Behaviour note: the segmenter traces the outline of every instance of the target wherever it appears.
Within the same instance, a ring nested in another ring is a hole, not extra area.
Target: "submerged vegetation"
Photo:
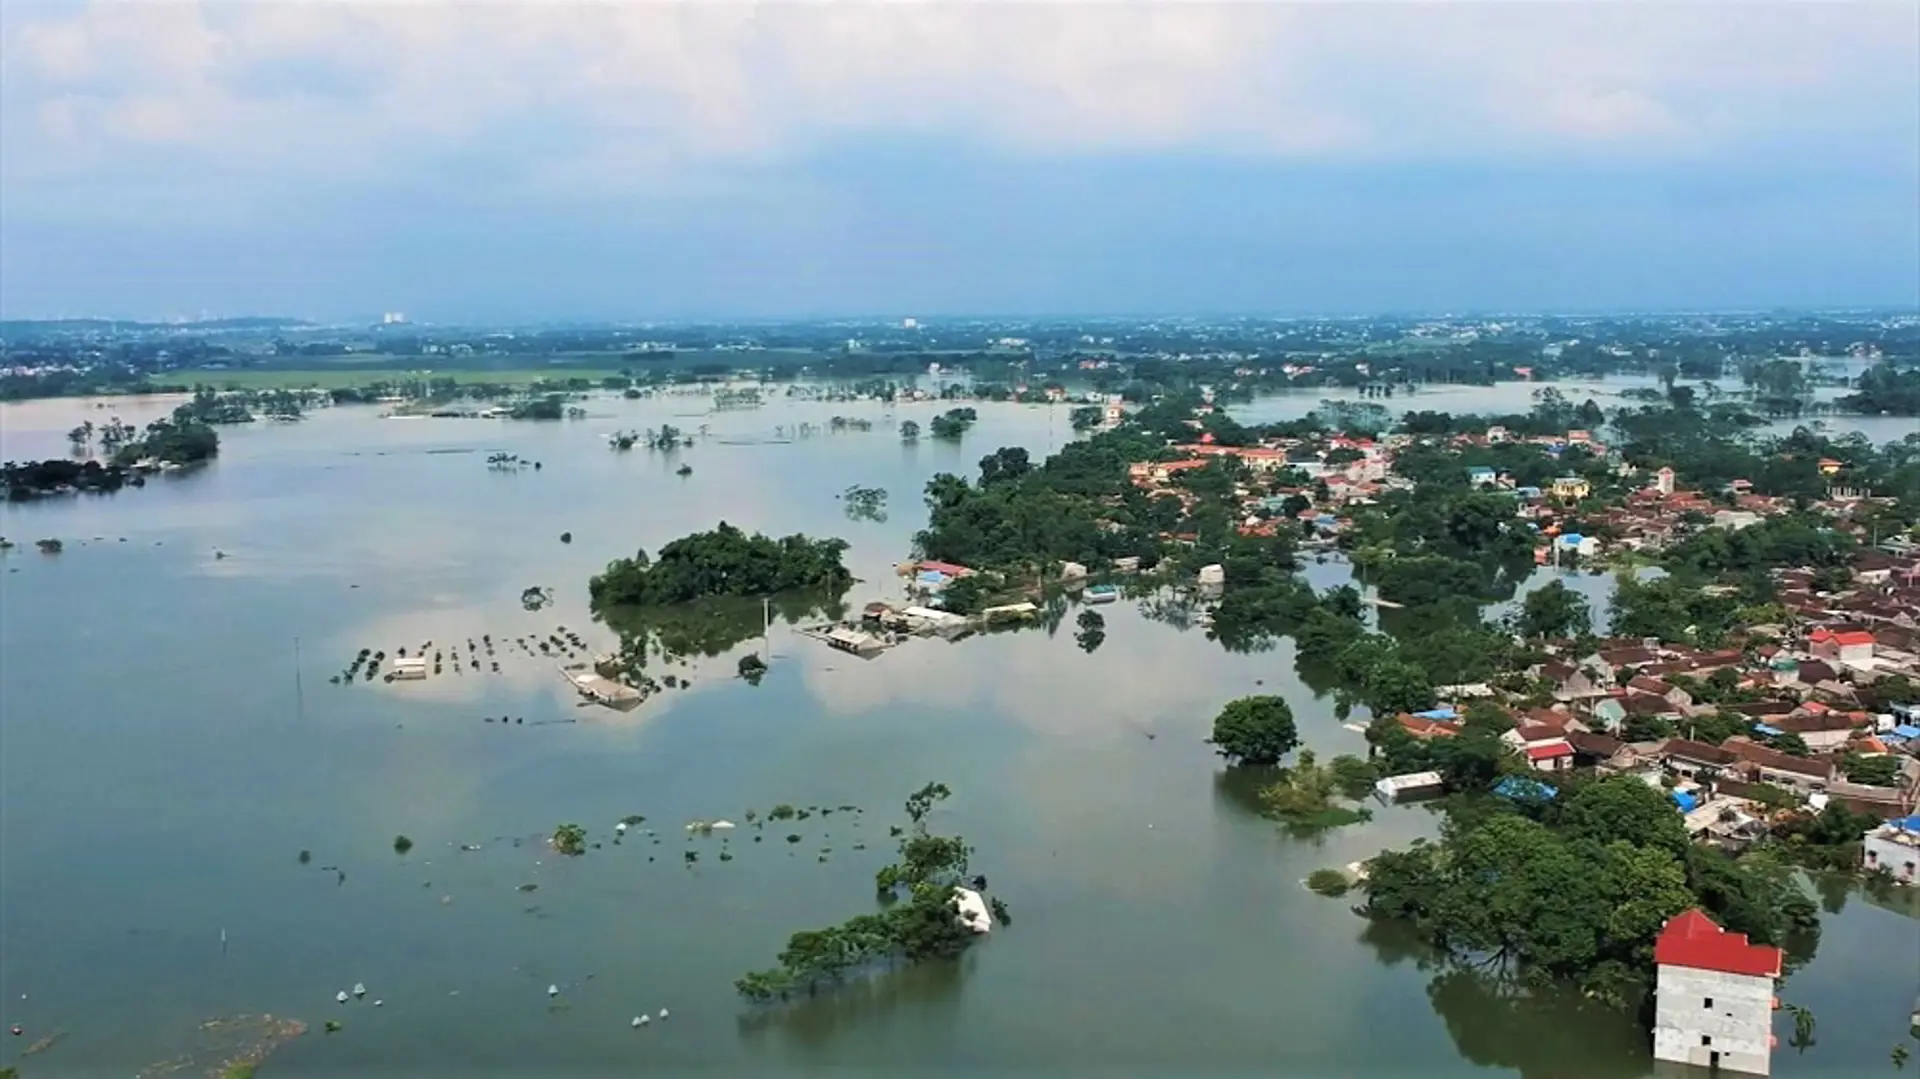
[[[977,411],[970,407],[951,409],[932,420],[929,425],[929,433],[933,438],[950,441],[959,441],[977,420]]]
[[[951,794],[945,784],[931,783],[908,798],[906,807],[910,825],[900,831],[897,862],[882,868],[875,877],[882,911],[856,916],[839,925],[793,933],[774,968],[750,973],[736,981],[736,989],[749,1000],[768,1002],[801,993],[811,995],[870,969],[956,957],[982,936],[964,921],[955,901],[967,876],[972,850],[962,839],[934,834],[925,820],[935,804]],[[777,807],[769,817],[778,820],[789,807]],[[1004,912],[1006,906],[996,900],[993,909]]]
[[[551,844],[556,852],[566,855],[576,856],[586,853],[587,832],[582,826],[572,823],[564,823],[557,827],[551,838]]]
[[[1214,719],[1211,741],[1217,752],[1232,764],[1275,765],[1298,745],[1299,740],[1291,708],[1283,698],[1269,695],[1244,697],[1229,702]]]
[[[856,486],[848,487],[841,495],[847,517],[856,520],[884,523],[887,519],[888,492],[883,488]]]
[[[1295,764],[1278,769],[1275,781],[1259,790],[1259,801],[1264,815],[1284,823],[1295,835],[1310,835],[1329,829],[1372,819],[1371,810],[1339,804],[1339,799],[1354,800],[1365,796],[1370,786],[1357,788],[1351,781],[1343,781],[1343,776],[1350,776],[1354,764],[1365,770],[1365,763],[1353,757],[1336,758],[1332,766],[1320,764],[1311,750],[1302,750]]]

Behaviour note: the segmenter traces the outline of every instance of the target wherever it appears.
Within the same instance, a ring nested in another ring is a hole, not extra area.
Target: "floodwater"
[[[549,660],[508,646],[564,625],[602,650],[613,637],[586,612],[586,579],[608,560],[726,520],[749,529],[845,536],[859,576],[848,602],[900,596],[891,568],[924,520],[921,485],[1009,443],[1041,454],[1067,437],[1064,410],[988,405],[962,445],[900,445],[893,428],[937,408],[792,403],[707,415],[704,399],[594,400],[591,419],[547,424],[380,419],[372,408],[324,410],[305,422],[226,428],[217,464],[113,495],[3,507],[0,532],[20,544],[0,563],[0,1024],[24,1027],[0,1052],[28,1076],[117,1077],[190,1051],[195,1024],[212,1016],[271,1013],[311,1024],[263,1069],[272,1076],[592,1076],[652,1073],[1074,1076],[1639,1076],[1653,1073],[1644,1036],[1623,1018],[1557,999],[1515,1000],[1471,979],[1439,979],[1416,947],[1303,890],[1301,879],[1432,831],[1431,814],[1403,806],[1314,842],[1291,839],[1252,812],[1247,784],[1227,778],[1202,741],[1220,704],[1243,693],[1280,692],[1292,702],[1308,744],[1325,755],[1363,747],[1292,674],[1291,646],[1240,656],[1118,603],[1105,607],[1106,644],[1084,654],[1071,627],[906,645],[869,662],[839,655],[776,624],[766,640],[772,668],[757,688],[731,676],[760,628],[751,609],[717,655],[668,670],[692,681],[626,714],[579,707]],[[744,1007],[731,981],[772,961],[790,933],[865,912],[905,795],[931,779],[954,788],[935,826],[964,835],[1015,921],[959,962],[877,977],[780,1010]],[[1843,893],[1818,958],[1782,992],[1820,1016],[1816,1047],[1776,1054],[1776,1075],[1879,1075],[1905,1029],[1920,953],[1914,921]],[[443,647],[493,638],[501,673],[463,668],[422,682],[329,684],[360,648]],[[0,457],[59,453],[66,428],[107,411],[57,400],[0,409]],[[782,804],[863,809],[691,840],[683,824]],[[671,456],[607,449],[605,433],[668,423],[711,436]],[[890,491],[888,522],[851,522],[834,496],[854,483]],[[753,444],[837,413],[872,418],[876,430]],[[564,821],[580,821],[599,845],[580,858],[554,856],[541,839]],[[528,613],[518,598],[532,584],[554,589],[554,606]],[[542,462],[540,471],[488,469],[497,450]],[[168,406],[119,401],[111,409],[131,421]],[[649,819],[615,846],[612,825],[628,813]],[[672,1017],[635,1031],[629,1019],[665,1008]],[[368,997],[340,1006],[333,995],[359,981]],[[41,536],[66,541],[57,557],[32,550]],[[22,1061],[24,1047],[57,1032],[58,1043]],[[1311,566],[1323,587],[1340,568]]]

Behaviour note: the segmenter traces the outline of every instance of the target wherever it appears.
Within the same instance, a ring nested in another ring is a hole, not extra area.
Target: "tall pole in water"
[[[296,707],[296,717],[299,721],[304,719],[304,698],[301,667],[300,640],[296,635],[293,640],[295,667]]]
[[[763,664],[770,659],[770,598],[763,596],[763,641],[762,658]]]

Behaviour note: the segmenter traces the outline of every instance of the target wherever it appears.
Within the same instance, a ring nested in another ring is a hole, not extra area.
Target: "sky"
[[[1437,2],[883,2],[287,0],[0,0],[0,317],[278,315],[334,320],[397,311],[431,321],[1021,314],[1327,314],[1920,306],[1920,3],[1746,0]]]

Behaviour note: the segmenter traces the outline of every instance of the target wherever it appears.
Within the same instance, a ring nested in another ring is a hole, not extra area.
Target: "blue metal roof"
[[[1920,726],[1905,724],[1894,727],[1890,733],[1905,739],[1920,738]]]
[[[1778,728],[1765,724],[1756,724],[1753,729],[1757,733],[1768,736],[1778,736],[1786,732]]]
[[[1497,783],[1492,789],[1492,793],[1498,796],[1511,799],[1525,799],[1551,800],[1557,797],[1557,788],[1540,781],[1518,776],[1510,776]]]
[[[1671,793],[1671,797],[1681,812],[1686,813],[1698,808],[1700,800],[1688,792],[1676,790]]]
[[[1430,710],[1414,713],[1415,717],[1439,721],[1450,720],[1458,718],[1457,712],[1452,707],[1441,707]]]

